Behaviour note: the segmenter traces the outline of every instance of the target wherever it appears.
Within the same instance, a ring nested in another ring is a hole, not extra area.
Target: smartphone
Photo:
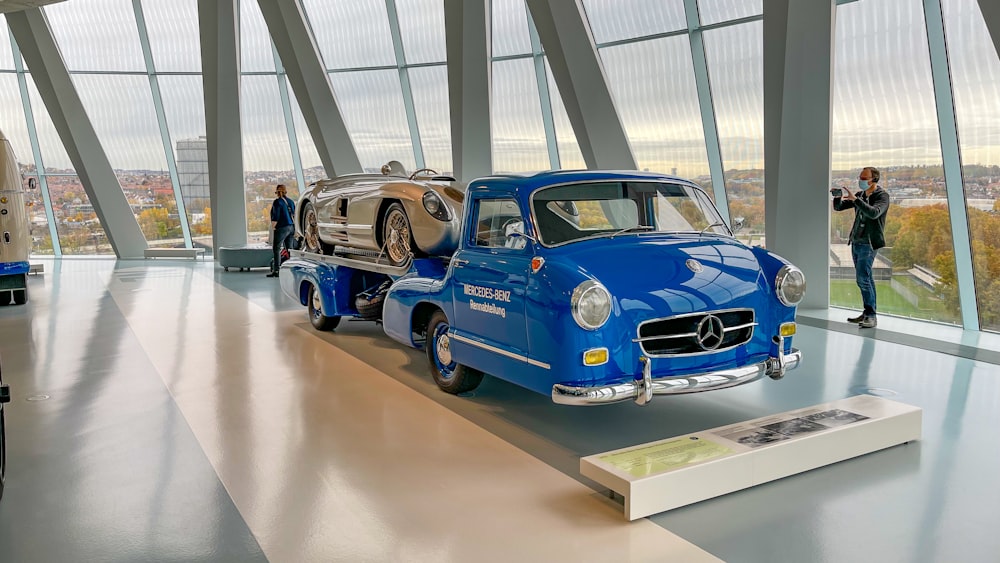
[[[842,197],[843,193],[841,188],[831,188],[830,193],[835,197]]]

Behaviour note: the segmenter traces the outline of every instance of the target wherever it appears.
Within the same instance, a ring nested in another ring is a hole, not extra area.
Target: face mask
[[[869,184],[867,180],[858,179],[858,183],[859,189],[863,190],[867,190],[869,188]]]

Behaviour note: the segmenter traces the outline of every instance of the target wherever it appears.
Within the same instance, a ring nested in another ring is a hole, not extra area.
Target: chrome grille
[[[753,309],[732,309],[717,311],[693,313],[645,321],[639,325],[637,340],[643,353],[649,356],[678,356],[715,353],[745,344],[752,338],[755,323],[755,314]]]

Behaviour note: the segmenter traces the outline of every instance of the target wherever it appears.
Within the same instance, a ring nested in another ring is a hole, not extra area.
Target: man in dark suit
[[[851,189],[833,189],[833,210],[840,211],[853,208],[856,213],[849,240],[856,272],[856,280],[862,296],[864,309],[862,314],[848,319],[849,322],[858,323],[861,328],[873,328],[877,326],[876,289],[873,274],[873,265],[878,250],[886,245],[884,232],[886,216],[890,203],[890,195],[879,186],[880,172],[874,167],[865,167],[859,175],[858,183],[859,191],[853,194]]]

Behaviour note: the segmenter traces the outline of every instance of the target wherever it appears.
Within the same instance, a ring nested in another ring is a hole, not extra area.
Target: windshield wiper
[[[610,238],[633,231],[642,231],[655,230],[655,226],[645,225],[638,225],[622,229],[610,234]]]

